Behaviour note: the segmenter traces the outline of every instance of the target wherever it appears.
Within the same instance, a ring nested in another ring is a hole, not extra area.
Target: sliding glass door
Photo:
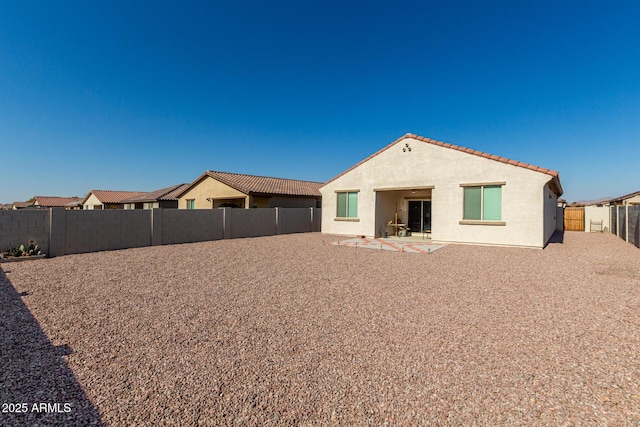
[[[410,200],[408,203],[408,226],[411,232],[417,233],[418,232],[422,232],[431,231],[431,200]]]

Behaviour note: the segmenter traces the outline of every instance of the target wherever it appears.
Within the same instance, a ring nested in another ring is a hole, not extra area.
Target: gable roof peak
[[[526,163],[511,159],[456,145],[417,135],[413,133],[406,133],[406,134],[364,159],[328,181],[325,185],[333,181],[343,175],[352,170],[395,145],[407,139],[411,139],[446,148],[458,151],[496,161],[518,167],[520,167],[545,174],[550,175],[556,187],[558,195],[562,195],[563,191],[559,181],[559,173],[556,171],[536,166]]]

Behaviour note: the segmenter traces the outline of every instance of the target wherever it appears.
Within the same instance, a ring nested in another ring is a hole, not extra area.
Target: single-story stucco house
[[[42,208],[64,207],[66,209],[81,209],[83,199],[79,197],[70,197],[48,196],[36,196],[32,199],[34,200],[33,205]]]
[[[33,206],[33,203],[28,201],[26,202],[18,202],[16,201],[12,203],[11,208],[13,210],[25,209],[34,207]]]
[[[146,192],[125,191],[107,190],[91,190],[85,197],[83,201],[82,200],[83,209],[87,210],[110,209],[124,209],[124,200],[130,198],[144,195]]]
[[[321,195],[319,189],[322,183],[307,181],[214,171],[206,171],[197,178],[177,195],[179,209],[207,209],[223,207],[254,208],[293,207],[297,208],[308,207],[320,207]]]
[[[320,190],[322,194],[322,232],[329,234],[375,237],[403,232],[442,242],[519,246],[542,248],[547,244],[556,229],[556,212],[557,198],[563,193],[558,172],[509,159],[411,134],[407,134],[328,181]]]
[[[608,200],[606,204],[611,205],[640,205],[640,190],[632,193],[622,196],[614,198]]]
[[[179,184],[173,186],[161,189],[135,196],[122,200],[125,210],[163,208],[178,208],[178,203],[177,194],[180,193],[190,185],[188,184]]]

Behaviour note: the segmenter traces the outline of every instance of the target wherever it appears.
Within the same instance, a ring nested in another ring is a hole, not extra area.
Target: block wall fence
[[[168,209],[138,210],[67,210],[60,208],[43,210],[28,210],[0,211],[0,250],[35,241],[47,256],[54,256],[149,246],[207,241],[225,239],[320,231],[321,208],[208,209],[196,210]]]
[[[617,236],[639,248],[640,248],[640,205],[623,205],[621,206],[613,206],[609,207],[610,227],[610,231]]]

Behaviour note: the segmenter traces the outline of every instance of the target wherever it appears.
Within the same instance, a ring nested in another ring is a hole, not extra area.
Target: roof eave
[[[486,153],[476,150],[447,143],[416,135],[417,134],[407,133],[371,155],[326,182],[320,189],[366,162],[397,144],[408,138],[414,139],[423,142],[454,150],[510,165],[546,174],[551,176],[556,187],[558,196],[562,195],[563,191],[559,179],[559,172],[535,166],[522,162]]]

